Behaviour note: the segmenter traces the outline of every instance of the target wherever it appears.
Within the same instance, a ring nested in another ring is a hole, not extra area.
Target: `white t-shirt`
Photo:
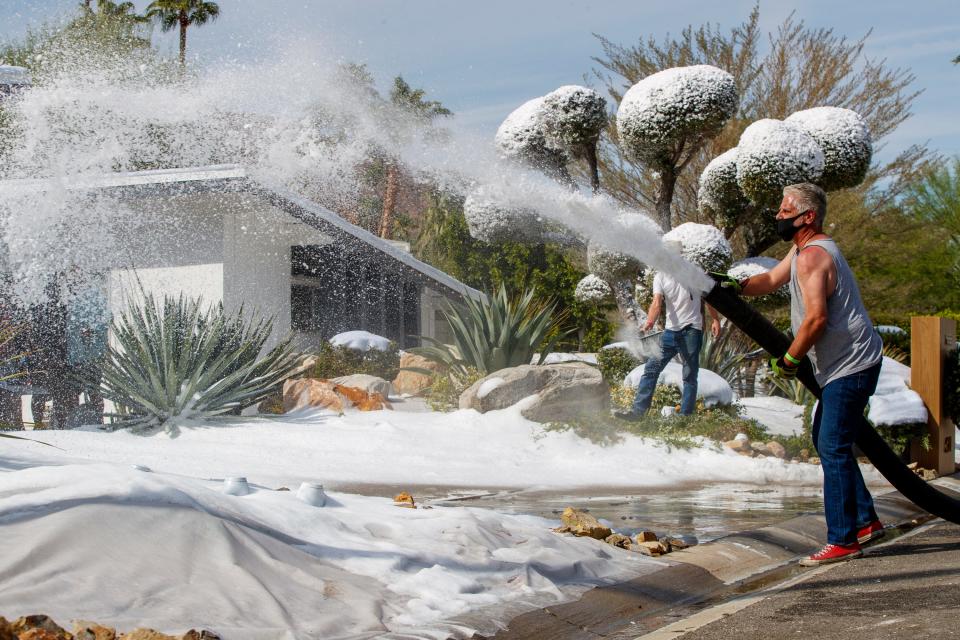
[[[653,287],[653,293],[663,295],[666,314],[666,329],[673,330],[680,330],[687,326],[692,326],[697,329],[703,330],[703,320],[701,298],[699,292],[692,292],[678,283],[668,274],[658,272],[655,276]]]

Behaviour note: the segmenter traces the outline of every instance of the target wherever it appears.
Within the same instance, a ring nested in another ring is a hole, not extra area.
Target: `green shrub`
[[[613,387],[622,385],[625,377],[634,369],[642,363],[626,349],[621,347],[612,347],[614,348],[601,349],[597,354],[597,363],[604,380]]]
[[[394,380],[399,372],[400,358],[398,345],[391,341],[387,350],[371,349],[367,351],[352,349],[346,346],[335,346],[324,341],[316,355],[317,361],[311,373],[314,378],[327,379],[354,374],[365,374],[379,377],[389,381]]]
[[[945,411],[951,418],[954,423],[960,425],[960,350],[955,348],[951,351],[946,360],[944,373],[945,399]]]
[[[242,309],[234,315],[227,315],[220,304],[203,312],[201,300],[166,296],[161,305],[148,293],[142,305],[131,302],[125,312],[113,320],[112,329],[117,344],[107,346],[103,371],[103,396],[119,406],[117,426],[143,432],[162,427],[175,436],[181,421],[235,413],[268,397],[296,369],[299,360],[286,340],[261,358],[260,352],[272,329],[271,320],[245,320]]]
[[[427,391],[426,401],[431,410],[445,412],[459,409],[459,397],[466,389],[485,376],[475,370],[468,370],[464,377],[439,374],[433,374],[433,382]]]
[[[481,301],[465,298],[463,307],[449,306],[442,312],[453,333],[454,345],[447,345],[428,337],[421,337],[431,345],[412,349],[411,351],[445,366],[452,375],[464,380],[472,369],[485,375],[501,369],[530,363],[533,356],[538,353],[540,363],[551,353],[556,342],[563,334],[559,329],[562,318],[555,313],[556,305],[552,300],[536,300],[534,290],[528,289],[513,300],[509,297],[505,287],[501,285],[496,293]]]

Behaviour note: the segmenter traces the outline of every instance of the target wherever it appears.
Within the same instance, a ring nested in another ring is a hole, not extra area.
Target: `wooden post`
[[[925,468],[932,469],[943,475],[955,473],[954,448],[954,425],[944,410],[944,367],[947,354],[953,349],[956,342],[956,321],[951,319],[929,316],[911,318],[911,388],[921,396],[928,411],[928,429],[930,449],[925,451],[917,441],[911,446],[911,458]]]

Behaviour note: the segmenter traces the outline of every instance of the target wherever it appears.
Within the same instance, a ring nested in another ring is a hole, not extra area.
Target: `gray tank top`
[[[809,242],[804,248],[818,245],[832,257],[836,270],[836,288],[827,300],[827,325],[825,331],[808,353],[817,381],[822,387],[839,378],[865,370],[878,363],[882,357],[882,340],[874,328],[862,301],[854,275],[833,239],[823,239]],[[805,308],[797,277],[797,254],[796,250],[791,258],[790,286],[791,300],[791,323],[795,336],[805,316]]]

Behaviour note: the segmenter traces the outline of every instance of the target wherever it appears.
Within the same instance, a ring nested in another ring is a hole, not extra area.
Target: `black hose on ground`
[[[934,515],[960,525],[960,501],[939,491],[912,472],[889,447],[864,416],[859,427],[856,443],[864,455],[868,457],[878,471],[902,494],[919,507]],[[740,297],[729,289],[716,284],[704,300],[772,355],[781,356],[791,345],[790,339]],[[797,377],[818,399],[821,395],[821,388],[815,379],[809,359],[805,356],[799,368]]]

